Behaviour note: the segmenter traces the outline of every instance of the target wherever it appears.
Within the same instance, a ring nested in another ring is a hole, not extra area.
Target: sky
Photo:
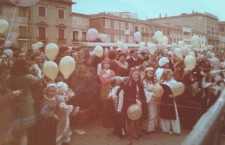
[[[183,13],[188,13],[189,15],[193,11],[202,13],[207,12],[212,14],[218,17],[219,21],[225,21],[225,1],[223,0],[72,0],[77,3],[73,7],[73,12],[85,14],[96,14],[100,12],[131,12],[136,13],[138,14],[138,18],[141,19],[146,20],[144,19],[158,18],[160,13],[163,17],[167,13],[167,16],[174,16],[179,15]]]

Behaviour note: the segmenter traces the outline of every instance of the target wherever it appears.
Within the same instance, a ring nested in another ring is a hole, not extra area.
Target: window
[[[65,15],[64,17],[64,10],[62,9],[58,9],[58,19],[64,19]]]
[[[3,7],[4,6],[0,5],[0,14],[3,14]]]
[[[46,17],[46,7],[42,6],[39,6],[38,9],[38,16],[42,17]]]
[[[73,41],[78,41],[78,31],[73,31],[73,36],[72,34]],[[85,39],[86,39],[86,38],[85,37]]]
[[[124,44],[126,41],[125,40],[125,36],[121,36],[121,40]]]
[[[28,35],[27,30],[27,26],[19,26],[19,37],[24,38],[26,38],[28,36],[27,33]]]
[[[144,33],[145,32],[144,27],[141,27],[141,33]]]
[[[148,28],[146,26],[145,31],[145,33],[148,33]]]
[[[86,41],[86,32],[82,32],[82,41]]]
[[[128,41],[129,43],[133,43],[133,37],[131,36],[129,36],[129,40]]]
[[[108,43],[112,42],[110,40],[110,35],[107,35],[107,43]]]
[[[38,28],[39,30],[39,40],[46,40],[46,27],[40,27]]]
[[[114,35],[114,42],[120,41],[119,40],[119,36],[118,35]]]
[[[128,28],[131,32],[133,29],[133,24],[132,23],[128,23]]]
[[[125,30],[125,22],[121,22],[121,30]]]
[[[114,21],[114,29],[119,29],[119,21],[115,20]]]
[[[105,28],[110,28],[110,19],[105,19]]]
[[[138,26],[135,26],[135,32],[138,32]]]
[[[22,17],[27,17],[27,8],[19,8],[19,16]]]
[[[64,33],[64,29],[63,28],[59,28],[58,31],[58,36],[59,40],[64,40],[65,39],[64,35],[65,37]]]

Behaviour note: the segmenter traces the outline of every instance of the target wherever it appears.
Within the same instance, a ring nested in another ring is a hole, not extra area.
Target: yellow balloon
[[[129,119],[133,120],[137,120],[141,117],[142,113],[142,109],[140,105],[138,104],[134,104],[130,106],[127,110],[127,114],[129,118]]]
[[[58,74],[58,69],[59,71],[58,66],[55,62],[51,61],[47,61],[49,62],[44,63],[43,68],[43,72],[45,76],[52,80],[56,80],[54,79],[56,78]]]
[[[175,95],[175,97],[180,95],[184,92],[185,88],[184,84],[180,82],[178,82],[174,83],[171,87],[171,90],[173,94],[174,97]]]
[[[156,96],[157,97],[161,97],[163,95],[164,91],[160,84],[157,83],[153,85],[152,91]]]
[[[59,64],[59,69],[62,74],[66,80],[67,79],[68,79],[71,74],[72,74],[75,69],[76,65],[74,58],[70,56],[66,56],[62,58]]]
[[[103,53],[103,48],[100,46],[96,46],[94,50],[94,54],[99,57],[102,57]]]
[[[175,48],[175,51],[174,49],[175,54],[178,58],[183,59],[183,56],[180,48]]]
[[[45,48],[45,53],[49,60],[54,60],[57,55],[58,55],[59,51],[59,50],[58,46],[54,43],[49,43]]]
[[[184,60],[185,65],[188,69],[193,70],[191,69],[195,68],[196,62],[196,58],[195,57],[191,55],[187,55]]]
[[[8,30],[9,26],[9,23],[5,20],[4,19],[0,19],[0,33],[3,33]]]

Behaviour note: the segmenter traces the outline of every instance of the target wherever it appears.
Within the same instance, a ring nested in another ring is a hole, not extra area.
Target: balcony
[[[28,41],[29,39],[29,37],[27,36],[18,36],[18,41]]]
[[[46,37],[37,37],[38,41],[40,41],[44,43],[47,43],[48,38]]]
[[[0,41],[5,41],[5,36],[2,34],[0,34]]]
[[[66,43],[67,39],[63,38],[58,38],[57,41],[59,43]]]

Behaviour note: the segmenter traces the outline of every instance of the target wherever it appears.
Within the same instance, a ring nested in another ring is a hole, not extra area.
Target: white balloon
[[[154,38],[157,42],[161,43],[163,39],[163,33],[160,31],[156,31],[154,34]]]
[[[94,28],[90,28],[87,32],[87,40],[92,41],[93,41],[97,39],[99,34],[98,35],[98,31]]]
[[[4,50],[3,54],[4,54],[9,57],[12,58],[13,56],[13,51],[11,49],[7,49],[5,50]]]
[[[65,79],[68,79],[71,74],[72,74],[75,69],[76,65],[74,58],[70,56],[66,56],[64,57],[60,60],[59,67],[60,72],[61,72]]]
[[[177,82],[171,86],[171,90],[173,94],[174,97],[175,95],[175,97],[180,95],[184,92],[185,88],[184,84],[180,82]]]
[[[121,41],[117,41],[117,47],[122,49],[123,47],[123,42]]]
[[[141,42],[139,43],[141,48],[144,48],[145,46],[145,42]]]
[[[153,55],[156,51],[157,49],[156,45],[154,43],[148,42],[147,45],[148,51],[151,52],[149,53]]]
[[[181,49],[179,48],[175,48],[175,51],[174,49],[175,54],[178,58],[183,59],[183,54],[182,56]]]
[[[191,39],[192,45],[196,48],[201,48],[200,38],[198,36],[194,35],[194,37],[193,35]]]
[[[37,48],[41,48],[43,46],[43,42],[38,42],[35,44],[39,47]]]
[[[32,44],[32,49],[35,50],[39,49],[38,45],[36,44]]]
[[[94,54],[99,57],[102,57],[103,53],[103,48],[100,46],[96,46],[94,50]]]
[[[43,72],[45,76],[52,80],[55,80],[58,74],[59,68],[58,70],[58,66],[55,62],[51,61],[47,61],[49,62],[45,62],[43,66]]]
[[[49,60],[54,60],[57,55],[58,55],[59,51],[58,45],[57,45],[54,43],[49,43],[45,48],[45,53]]]
[[[107,42],[107,35],[105,34],[99,34],[99,39],[103,42],[105,42],[103,43]]]
[[[134,39],[136,42],[140,42],[142,38],[142,36],[140,32],[135,32],[134,35]]]
[[[4,19],[0,19],[0,33],[3,33],[8,30],[9,26],[9,23],[5,20]]]
[[[34,5],[41,0],[10,0],[12,3],[18,6],[24,7],[28,7]]]
[[[185,46],[185,45],[184,41],[179,41],[178,44],[179,47],[181,48]]]
[[[194,69],[196,64],[196,58],[195,57],[191,55],[187,55],[184,60],[184,61],[186,68],[188,68],[190,70]]]
[[[5,47],[10,47],[12,44],[12,42],[8,40],[5,42]]]
[[[168,39],[166,36],[163,36],[162,40],[162,44],[163,46],[167,46],[169,40]]]

